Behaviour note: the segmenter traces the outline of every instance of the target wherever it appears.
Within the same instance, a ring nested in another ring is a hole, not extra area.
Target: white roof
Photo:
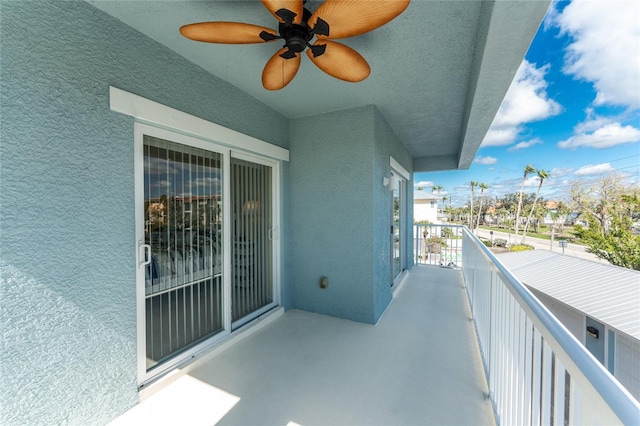
[[[597,320],[640,340],[640,272],[603,263],[599,263],[545,250],[532,250],[528,251],[497,254],[498,259],[524,284],[576,309]]]
[[[439,200],[440,197],[432,193],[428,193],[423,190],[414,190],[414,199],[435,200]]]

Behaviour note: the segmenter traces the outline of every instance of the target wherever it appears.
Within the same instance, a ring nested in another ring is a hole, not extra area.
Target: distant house
[[[543,223],[547,225],[562,224],[566,223],[568,219],[569,215],[565,214],[559,215],[555,218],[553,217],[557,214],[560,203],[561,202],[550,200],[544,202],[544,206],[547,211],[543,219]]]
[[[563,324],[619,381],[640,402],[640,325],[640,272],[607,264],[598,263],[544,250],[504,253],[497,256],[500,260]]]
[[[420,222],[427,221],[430,223],[438,223],[438,203],[439,197],[434,194],[421,190],[416,190],[414,193],[414,222]]]

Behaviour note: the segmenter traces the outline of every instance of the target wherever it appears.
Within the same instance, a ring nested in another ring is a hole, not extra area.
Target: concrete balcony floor
[[[495,424],[491,404],[485,396],[487,391],[477,343],[460,271],[432,266],[415,266],[396,293],[393,301],[377,325],[373,326],[295,310],[290,311],[255,333],[208,360],[117,419],[113,424],[157,424],[302,425],[476,425]]]

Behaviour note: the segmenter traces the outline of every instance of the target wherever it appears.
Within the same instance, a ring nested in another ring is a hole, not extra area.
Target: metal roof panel
[[[640,272],[607,264],[595,262],[545,250],[533,250],[529,251],[497,254],[498,259],[523,283],[557,300],[578,310],[591,317],[640,340]]]

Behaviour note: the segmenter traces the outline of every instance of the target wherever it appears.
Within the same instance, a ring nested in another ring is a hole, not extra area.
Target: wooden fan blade
[[[280,10],[283,9],[287,10],[296,14],[296,15],[293,19],[293,24],[299,24],[302,22],[303,14],[303,0],[261,0],[264,6],[281,22],[285,22],[282,15],[276,13]]]
[[[293,80],[300,66],[301,58],[300,54],[296,52],[295,57],[288,59],[279,56],[289,50],[286,48],[282,48],[272,56],[265,66],[262,76],[262,82],[265,89],[270,90],[278,90],[283,88]]]
[[[408,7],[410,0],[370,0],[366,1],[360,0],[326,0],[309,18],[308,23],[311,28],[315,28],[319,17],[329,25],[329,36],[316,34],[317,38],[324,38],[337,39],[355,36],[371,31],[387,23],[399,15]]]
[[[343,44],[327,40],[315,41],[314,46],[326,46],[324,53],[315,57],[312,49],[307,49],[307,54],[313,63],[326,73],[336,78],[349,82],[358,82],[367,78],[370,73],[370,67],[366,60],[355,50]]]
[[[234,22],[203,22],[199,23],[190,24],[180,27],[180,33],[185,37],[197,41],[213,43],[234,44],[241,44],[262,43],[268,41],[272,41],[261,37],[261,33],[266,33],[271,36],[278,38],[277,31],[268,28],[250,24]]]

